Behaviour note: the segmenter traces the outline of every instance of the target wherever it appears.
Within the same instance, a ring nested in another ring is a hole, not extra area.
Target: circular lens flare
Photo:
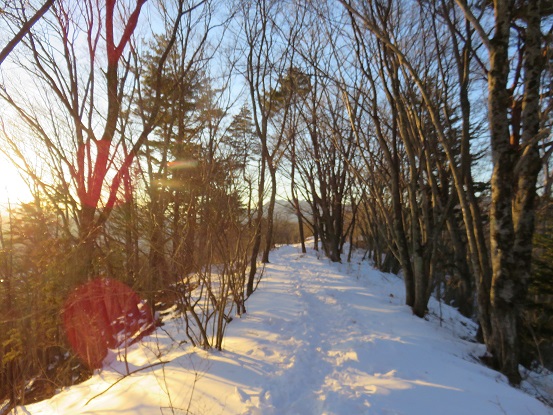
[[[63,320],[66,333],[70,344],[74,352],[91,368],[100,368],[108,350],[131,344],[149,334],[155,329],[155,325],[151,310],[145,302],[128,286],[118,281],[107,278],[99,278],[80,286],[73,291],[66,301],[63,310]]]

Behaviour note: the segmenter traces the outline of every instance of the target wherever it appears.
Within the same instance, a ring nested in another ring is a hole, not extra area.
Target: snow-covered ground
[[[108,356],[105,368],[84,383],[65,389],[49,400],[15,409],[18,414],[194,414],[294,414],[455,415],[538,415],[553,414],[552,410],[531,395],[509,386],[503,376],[478,363],[477,358],[485,350],[471,340],[476,329],[472,322],[459,316],[453,309],[431,301],[431,313],[426,320],[416,318],[404,304],[403,283],[398,277],[376,271],[366,263],[332,264],[312,251],[302,256],[297,246],[284,246],[273,252],[263,280],[247,304],[248,314],[232,321],[228,327],[223,352],[206,352],[189,347],[179,318],[167,318],[164,326],[153,335],[126,350],[126,364],[122,352]],[[553,383],[552,375],[535,379],[545,388]]]

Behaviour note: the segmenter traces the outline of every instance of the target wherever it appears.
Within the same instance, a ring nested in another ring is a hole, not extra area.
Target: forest
[[[0,155],[18,169],[32,196],[27,201],[0,200],[0,404],[19,405],[46,397],[58,388],[85,380],[100,364],[108,348],[134,343],[158,325],[156,315],[170,305],[178,305],[189,344],[204,349],[221,349],[229,321],[247,312],[248,298],[257,288],[275,245],[300,241],[304,252],[308,236],[316,249],[333,262],[348,262],[353,248],[361,249],[376,268],[403,276],[406,304],[422,319],[433,295],[479,323],[479,340],[487,346],[482,360],[517,385],[521,380],[519,365],[553,367],[553,174],[551,125],[553,104],[553,0],[217,0],[1,0],[0,13]]]

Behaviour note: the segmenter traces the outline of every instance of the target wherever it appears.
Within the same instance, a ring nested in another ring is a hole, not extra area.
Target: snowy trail
[[[277,413],[303,414],[312,413],[323,413],[329,405],[329,393],[340,389],[340,394],[346,398],[346,402],[338,402],[342,411],[346,403],[352,413],[360,413],[364,408],[363,395],[366,391],[364,386],[348,382],[343,377],[342,369],[351,361],[359,361],[355,345],[367,343],[366,337],[353,316],[348,315],[340,299],[340,294],[348,288],[336,286],[336,277],[332,278],[317,268],[321,268],[317,261],[302,261],[302,265],[294,270],[289,291],[296,296],[300,304],[301,312],[296,320],[288,323],[290,333],[298,347],[287,349],[293,357],[293,364],[280,373],[275,375],[276,381],[268,385],[268,391],[273,398],[271,403]]]
[[[470,362],[459,365],[459,359],[453,355],[466,356],[477,351],[480,346],[467,342],[460,350],[457,336],[430,323],[412,316],[408,307],[402,305],[403,286],[399,278],[374,272],[377,276],[373,280],[394,278],[382,285],[363,285],[353,277],[338,272],[327,260],[317,259],[315,255],[299,255],[296,247],[284,247],[273,254],[273,264],[268,266],[266,285],[261,287],[259,297],[250,302],[249,309],[256,315],[257,301],[263,302],[267,289],[288,298],[280,300],[271,296],[273,308],[264,311],[270,315],[258,322],[260,332],[272,331],[280,334],[271,341],[271,349],[278,351],[273,371],[269,370],[256,394],[243,413],[252,414],[445,414],[503,414],[505,404],[517,414],[534,413],[526,408],[524,402],[527,396],[504,385],[509,391],[494,394],[497,400],[485,398],[489,392],[473,382],[471,372],[465,366],[473,366],[497,384],[497,373]],[[467,392],[479,394],[486,399],[486,408],[480,398],[467,403]],[[505,392],[515,395],[514,404],[506,403],[498,398]],[[250,326],[252,316],[246,318]],[[520,400],[515,399],[518,392]],[[254,347],[250,352],[255,355]]]
[[[479,365],[465,361],[463,366],[454,354],[463,357],[481,352],[480,346],[467,342],[459,349],[459,338],[452,333],[411,315],[409,308],[403,305],[403,282],[395,276],[386,276],[376,271],[373,281],[388,279],[385,284],[363,285],[354,277],[339,272],[326,259],[317,259],[315,255],[299,255],[297,248],[283,247],[273,255],[274,265],[268,265],[267,285],[275,285],[274,292],[286,292],[293,301],[274,301],[270,314],[265,323],[278,326],[279,336],[272,341],[272,349],[277,350],[281,363],[276,362],[276,368],[262,382],[256,405],[251,405],[243,412],[250,414],[435,414],[504,414],[505,406],[517,414],[534,414],[525,405],[525,395],[497,382],[498,374]],[[491,380],[499,388],[508,388],[501,393],[484,389],[471,378],[472,372],[464,366],[473,366]],[[486,405],[479,398],[467,403],[467,393],[482,395]],[[505,392],[514,397],[514,403],[505,402],[499,398]],[[255,299],[249,307],[255,315]],[[263,291],[266,287],[260,287],[260,297],[264,296]]]
[[[346,318],[341,305],[336,301],[334,292],[329,290],[330,281],[325,280],[325,275],[311,270],[311,264],[305,263],[299,268],[294,270],[288,291],[297,297],[300,311],[295,319],[287,322],[285,331],[291,339],[284,339],[283,346],[289,353],[291,363],[273,375],[273,380],[266,385],[262,396],[266,397],[264,413],[273,408],[275,413],[303,414],[312,413],[320,413],[324,410],[323,400],[326,396],[326,384],[332,377],[335,367],[350,359],[357,360],[356,353],[338,345],[346,332],[348,336],[354,331],[349,328],[354,320]],[[325,327],[321,327],[320,321],[324,322]],[[301,280],[297,275],[302,275]]]
[[[426,321],[413,316],[409,308],[404,305],[403,283],[400,278],[374,270],[368,264],[332,264],[312,251],[303,256],[297,246],[285,246],[274,251],[258,289],[247,303],[248,313],[228,325],[223,352],[204,352],[179,343],[185,336],[177,320],[168,320],[163,329],[130,349],[127,358],[132,367],[146,367],[162,360],[167,363],[121,379],[125,366],[119,357],[88,381],[65,390],[47,401],[21,408],[17,413],[45,415],[58,414],[225,415],[444,415],[553,415],[551,410],[531,396],[509,386],[503,376],[477,363],[473,357],[482,354],[483,346],[461,339],[470,337],[476,327],[449,307],[439,308],[436,302],[430,302],[431,313]],[[442,311],[443,328],[436,315]]]

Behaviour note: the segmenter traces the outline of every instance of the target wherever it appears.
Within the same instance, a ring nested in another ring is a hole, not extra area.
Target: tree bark
[[[540,81],[543,64],[541,54],[540,1],[526,1],[526,30],[523,54],[524,74],[524,87],[521,144],[511,141],[507,110],[511,97],[507,89],[509,34],[514,2],[503,0],[495,3],[495,34],[491,41],[490,58],[489,89],[490,126],[494,167],[492,178],[491,243],[493,274],[491,293],[493,331],[492,350],[496,365],[509,379],[511,383],[518,384],[521,379],[518,369],[520,349],[520,343],[518,330],[519,319],[528,287],[534,226],[534,205],[537,177],[542,166],[536,142],[540,127]]]

